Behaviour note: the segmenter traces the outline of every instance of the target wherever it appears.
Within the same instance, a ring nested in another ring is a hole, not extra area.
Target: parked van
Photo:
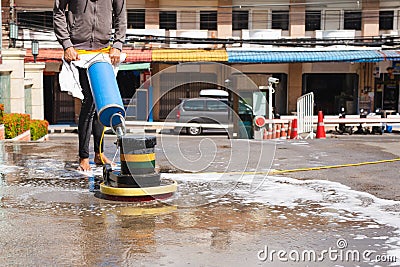
[[[204,89],[199,92],[200,97],[205,97],[221,99],[228,99],[229,95],[230,94],[226,91],[221,90],[217,89]]]
[[[229,114],[230,104],[228,100],[228,92],[222,90],[212,89],[202,90],[199,98],[183,99],[177,108],[177,122],[182,123],[187,123],[191,122],[196,123],[211,123],[228,125],[230,117]],[[239,102],[239,117],[243,120],[243,119],[252,121],[253,115],[252,108],[240,99]],[[188,135],[200,135],[205,129],[208,130],[211,128],[189,127],[184,128],[176,126],[175,131],[180,132],[185,129]]]

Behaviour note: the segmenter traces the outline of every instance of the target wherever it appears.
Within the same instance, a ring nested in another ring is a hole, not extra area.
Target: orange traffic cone
[[[287,137],[285,125],[284,123],[280,124],[282,125],[281,128],[281,139],[287,139]]]
[[[296,139],[300,138],[298,136],[297,122],[297,118],[295,118],[294,120],[293,118],[292,124],[292,128],[291,132],[290,139]]]
[[[276,124],[276,138],[279,139],[280,139],[281,135],[281,124]]]
[[[287,139],[290,139],[291,137],[291,133],[292,121],[290,120],[289,119],[288,126]]]
[[[323,113],[324,112],[320,111],[318,113],[318,121],[316,137],[318,139],[324,139],[326,138],[326,134],[324,126],[323,117]]]
[[[265,128],[264,127],[263,136],[263,140],[264,140],[268,139],[267,129]]]
[[[276,126],[274,123],[272,126],[272,139],[275,139],[276,137]]]
[[[267,139],[272,139],[272,133],[273,135],[272,130],[271,126],[270,125],[268,128],[268,134]]]

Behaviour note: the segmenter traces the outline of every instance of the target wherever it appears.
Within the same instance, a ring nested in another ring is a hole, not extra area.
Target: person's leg
[[[79,74],[80,84],[82,88],[82,92],[84,96],[79,117],[78,129],[79,141],[79,166],[81,170],[86,171],[90,170],[89,157],[89,144],[92,131],[92,124],[95,113],[95,109],[89,83],[85,69],[79,69]]]

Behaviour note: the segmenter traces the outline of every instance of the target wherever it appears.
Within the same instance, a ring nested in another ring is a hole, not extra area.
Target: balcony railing
[[[192,39],[192,38],[199,39],[206,39],[210,37],[209,35],[209,31],[207,30],[193,30],[187,29],[189,30],[170,30],[169,33],[169,37],[173,38],[176,37]],[[175,44],[171,43],[170,46],[172,48],[207,48],[212,47],[208,44],[193,44],[189,43],[185,44]]]
[[[331,38],[336,39],[354,39],[356,36],[356,31],[354,30],[316,30],[315,33],[315,38],[320,39],[327,39]]]
[[[128,43],[133,43],[135,47],[139,47],[143,48],[146,44],[152,47],[162,47],[161,43],[156,40],[162,39],[164,40],[166,36],[166,30],[164,29],[127,29],[126,34],[126,39]],[[154,39],[154,42],[141,42],[140,39]]]

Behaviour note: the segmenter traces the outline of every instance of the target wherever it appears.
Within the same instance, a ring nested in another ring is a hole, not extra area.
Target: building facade
[[[117,76],[122,96],[128,100],[148,77],[180,63],[198,61],[217,62],[231,66],[249,76],[257,86],[266,86],[268,77],[274,76],[281,81],[274,95],[273,105],[279,114],[290,114],[296,111],[296,99],[306,92],[315,92],[316,110],[322,110],[327,114],[337,114],[343,106],[348,114],[357,114],[361,108],[372,112],[378,108],[399,111],[400,13],[398,1],[367,0],[342,2],[297,0],[283,1],[236,1],[232,0],[176,1],[151,0],[127,1],[128,23],[127,42],[124,50],[127,54],[127,63]],[[44,74],[45,116],[52,123],[67,122],[76,119],[80,103],[58,89],[58,76],[62,53],[52,31],[52,0],[32,0],[2,1],[3,17],[3,47],[14,46],[27,50],[26,61],[32,61],[30,46],[32,39],[39,40],[40,48],[38,60],[46,63]],[[156,121],[165,119],[181,97],[195,97],[201,89],[216,87],[211,84],[197,82],[178,87],[162,97],[162,84],[153,87],[155,106],[153,114]],[[11,23],[18,24],[18,38],[14,40],[8,38]]]

